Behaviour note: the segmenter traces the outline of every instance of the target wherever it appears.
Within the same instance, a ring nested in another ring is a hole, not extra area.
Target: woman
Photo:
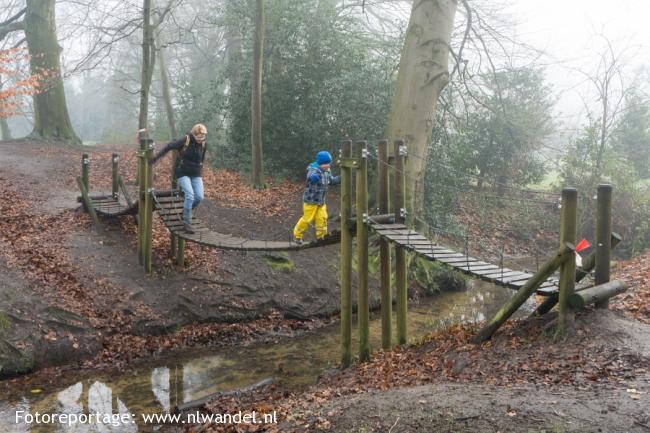
[[[191,129],[191,133],[178,140],[168,143],[153,159],[154,164],[171,150],[178,150],[179,153],[175,170],[178,185],[182,190],[184,194],[183,216],[184,230],[188,233],[194,233],[195,231],[191,224],[192,212],[204,198],[204,191],[202,177],[202,170],[206,152],[207,145],[206,141],[207,129],[204,124],[197,124]]]

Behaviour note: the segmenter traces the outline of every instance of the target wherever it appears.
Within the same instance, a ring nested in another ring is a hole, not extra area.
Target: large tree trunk
[[[48,77],[43,91],[33,95],[34,107],[34,128],[31,136],[48,139],[69,140],[77,143],[81,142],[73,130],[68,112],[60,66],[60,56],[61,48],[58,43],[56,34],[55,13],[55,0],[26,0],[27,9],[24,20],[25,33],[30,55],[30,67],[33,74],[46,73]]]
[[[252,150],[252,183],[255,188],[260,189],[264,187],[264,181],[262,161],[261,111],[263,60],[264,28],[264,7],[263,0],[256,0],[255,40],[254,47],[254,56],[252,86],[251,130]]]
[[[147,127],[148,117],[148,108],[150,87],[152,79],[155,61],[155,51],[153,48],[153,31],[150,19],[151,12],[152,0],[143,0],[143,31],[142,54],[141,86],[140,95],[140,107],[138,123],[138,128],[142,129]]]
[[[439,95],[447,84],[449,76],[448,63],[450,41],[457,4],[456,0],[414,0],[408,28],[401,56],[397,81],[388,122],[387,137],[391,140],[398,138],[405,138],[408,147],[406,191],[406,202],[409,213],[421,214],[423,209],[424,191],[424,170],[432,129],[436,105]]]

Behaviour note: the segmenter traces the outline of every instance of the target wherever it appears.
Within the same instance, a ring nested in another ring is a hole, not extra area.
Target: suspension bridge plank
[[[158,210],[165,209],[163,210],[172,209],[176,209],[181,208],[182,210],[184,203],[182,202],[167,202],[165,203],[155,203],[155,206],[157,210]]]
[[[510,284],[515,281],[519,281],[524,280],[526,281],[533,277],[533,275],[525,272],[520,273],[522,274],[516,276],[512,276],[501,279],[501,281],[505,283]]]
[[[472,273],[476,271],[493,271],[500,268],[496,265],[483,263],[485,262],[478,262],[469,264],[469,267],[465,265],[458,268],[471,273]]]
[[[436,260],[438,256],[443,256],[446,254],[453,254],[453,251],[441,249],[439,250],[429,248],[417,247],[412,247],[408,248],[420,255],[424,256],[428,259],[432,260]]]
[[[434,251],[433,256],[435,260],[453,259],[461,257],[463,257],[461,258],[467,257],[462,254],[457,252],[453,252],[445,253],[447,252],[442,253],[438,253]]]
[[[371,223],[370,226],[372,229],[377,231],[382,230],[391,229],[389,230],[402,229],[408,229],[407,225],[401,224],[385,224]]]
[[[160,196],[156,193],[156,201],[160,203],[179,202],[183,202],[184,200],[185,199],[179,196]]]
[[[487,274],[486,277],[490,278],[494,278],[502,282],[506,277],[517,276],[521,276],[523,273],[519,271],[515,271],[511,270],[509,272],[497,273],[499,272],[492,274]]]
[[[483,278],[483,277],[490,278],[489,275],[500,275],[502,270],[504,272],[503,273],[509,272],[512,270],[506,269],[508,268],[501,270],[502,269],[497,267],[497,269],[479,270],[472,271],[472,273]]]

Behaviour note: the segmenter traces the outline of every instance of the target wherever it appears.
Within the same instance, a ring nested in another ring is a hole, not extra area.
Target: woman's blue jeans
[[[185,222],[190,223],[191,221],[191,213],[193,209],[197,207],[200,202],[204,199],[204,190],[202,177],[194,177],[184,176],[177,179],[178,186],[181,188],[184,193],[183,218]]]

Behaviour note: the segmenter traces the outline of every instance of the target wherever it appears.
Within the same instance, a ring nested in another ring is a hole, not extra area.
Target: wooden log
[[[273,384],[274,380],[273,378],[268,378],[257,382],[249,386],[235,390],[225,391],[219,391],[208,395],[199,399],[193,400],[189,402],[176,405],[173,409],[172,413],[177,413],[194,409],[198,409],[210,401],[216,398],[226,396],[237,396],[244,393],[250,392],[259,388]]]
[[[575,247],[571,244],[567,243],[551,258],[544,263],[533,277],[526,282],[504,305],[486,324],[475,337],[472,338],[472,342],[477,343],[482,342],[490,338],[503,323],[514,313],[557,268],[575,253]]]
[[[102,232],[102,228],[100,224],[99,219],[96,213],[91,200],[90,199],[82,178],[83,177],[77,176],[76,180],[81,193],[83,198],[86,209],[90,216],[96,230],[101,233]]]
[[[395,245],[396,301],[397,341],[399,345],[407,343],[407,314],[408,308],[407,304],[408,300],[407,293],[407,274],[406,249],[398,244]],[[393,198],[392,206],[397,224],[405,224],[405,167],[406,147],[403,140],[397,139],[393,144],[394,167]]]
[[[573,321],[574,315],[568,304],[568,299],[574,291],[575,285],[575,280],[576,264],[575,255],[573,255],[563,262],[560,268],[558,308],[558,316],[557,325],[554,338],[558,340],[565,338]],[[574,188],[564,188],[562,191],[562,206],[560,236],[561,246],[565,243],[575,244],[577,236],[577,190]]]
[[[570,306],[575,309],[580,309],[584,308],[588,305],[595,303],[598,304],[614,296],[624,292],[627,290],[627,286],[623,281],[617,280],[608,282],[588,288],[581,291],[577,291],[570,296],[569,301]]]
[[[386,238],[381,238],[379,242],[380,262],[380,280],[382,331],[382,348],[386,350],[390,349],[392,341],[392,329],[391,325],[392,315],[391,270],[391,256],[390,243]],[[369,219],[373,223],[395,223],[395,214],[388,214],[389,206],[389,184],[388,161],[388,144],[387,140],[380,140],[378,143],[378,195],[377,199],[380,215],[374,215]]]
[[[357,223],[357,283],[358,305],[357,315],[359,338],[359,359],[361,362],[369,360],[370,355],[369,336],[369,304],[368,281],[368,228],[364,220],[368,213],[367,156],[366,158],[367,144],[364,140],[356,143],[356,150],[355,154],[358,160],[358,164],[356,172],[356,201]]]
[[[596,230],[596,252],[594,275],[594,281],[595,285],[600,285],[609,282],[610,278],[611,242],[612,220],[611,208],[612,204],[612,185],[608,184],[600,184],[597,189],[597,207]],[[595,304],[597,308],[607,309],[609,305],[608,297]]]
[[[346,224],[341,224],[341,243],[340,252],[341,280],[340,284],[341,288],[341,367],[346,368],[350,366],[352,357],[351,346],[352,297],[352,233],[350,227]],[[347,221],[350,217],[352,210],[352,168],[348,167],[341,167],[341,204],[340,209],[342,221]],[[341,154],[342,158],[351,158],[352,145],[350,140],[344,140],[341,146]]]

